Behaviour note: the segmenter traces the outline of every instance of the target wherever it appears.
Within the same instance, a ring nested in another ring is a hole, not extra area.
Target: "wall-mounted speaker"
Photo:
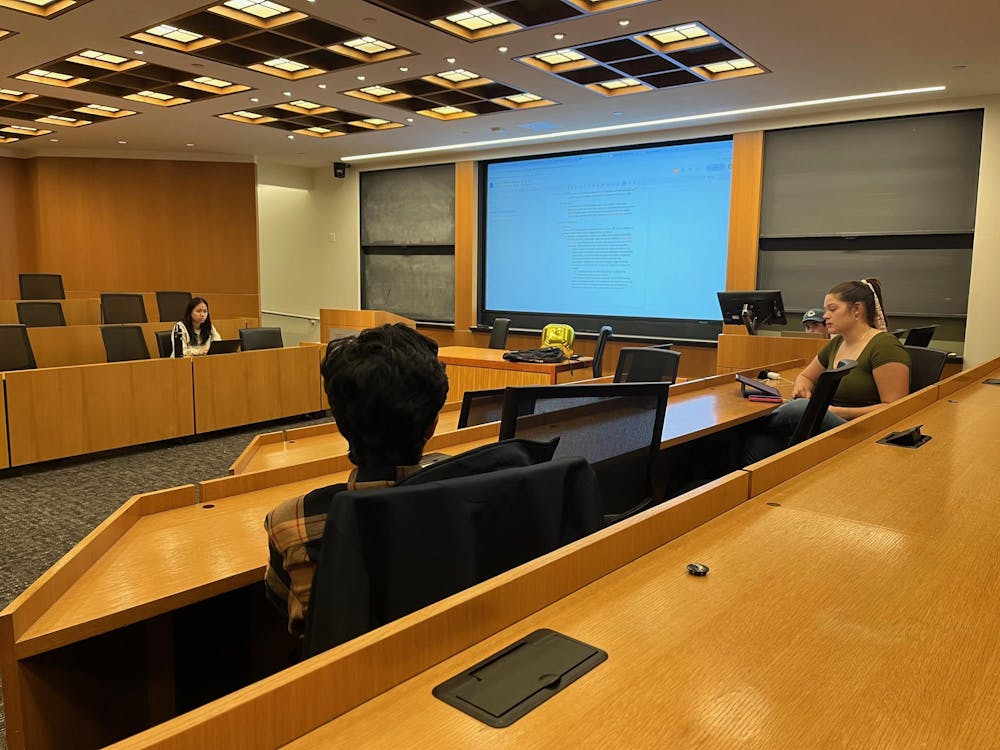
[[[342,162],[335,162],[333,165],[335,179],[336,178],[342,179],[346,177],[346,173],[348,165]]]

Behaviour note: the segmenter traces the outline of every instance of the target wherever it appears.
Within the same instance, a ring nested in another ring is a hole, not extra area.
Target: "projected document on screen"
[[[719,319],[716,291],[725,287],[732,149],[731,139],[490,163],[485,173],[485,308],[489,310],[522,311],[645,318]]]

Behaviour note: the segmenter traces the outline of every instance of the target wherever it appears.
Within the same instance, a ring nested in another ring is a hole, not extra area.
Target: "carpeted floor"
[[[294,428],[329,421],[329,416],[314,420],[289,420],[216,433],[210,437],[162,443],[87,457],[52,462],[19,470],[0,471],[0,608],[4,607],[125,501],[134,494],[225,476],[230,465],[256,434]],[[0,698],[0,750],[6,750],[3,704]]]

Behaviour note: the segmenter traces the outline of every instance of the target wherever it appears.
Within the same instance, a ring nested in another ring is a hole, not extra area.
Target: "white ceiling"
[[[953,2],[865,0],[815,1],[659,0],[471,43],[360,0],[280,0],[283,4],[364,34],[378,37],[418,53],[404,60],[410,71],[401,75],[399,59],[350,68],[295,82],[124,39],[126,35],[206,5],[192,0],[93,0],[50,21],[0,7],[0,28],[18,33],[0,39],[0,87],[133,109],[141,115],[75,129],[55,127],[55,134],[0,147],[0,155],[23,157],[46,155],[172,155],[184,158],[256,159],[315,168],[354,155],[530,135],[539,129],[566,130],[874,92],[944,85],[946,92],[917,95],[939,107],[940,100],[1000,93],[1000,48],[995,39],[1000,23],[1000,3],[996,0],[957,0]],[[608,98],[515,61],[517,56],[691,21],[701,22],[772,72],[767,74]],[[394,130],[319,139],[218,119],[216,114],[288,101],[284,93],[366,115],[400,121],[405,113],[387,105],[362,102],[335,92],[435,73],[457,66],[558,102],[558,106],[499,113],[444,123],[415,114],[413,124]],[[142,49],[144,61],[249,85],[254,90],[166,108],[17,80],[10,76],[86,48],[135,58],[134,50]],[[557,31],[567,35],[561,42],[552,38]]]

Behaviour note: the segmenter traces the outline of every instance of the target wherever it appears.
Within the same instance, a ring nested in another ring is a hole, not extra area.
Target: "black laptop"
[[[220,340],[212,340],[206,354],[210,355],[234,353],[239,351],[241,343],[239,339]]]

